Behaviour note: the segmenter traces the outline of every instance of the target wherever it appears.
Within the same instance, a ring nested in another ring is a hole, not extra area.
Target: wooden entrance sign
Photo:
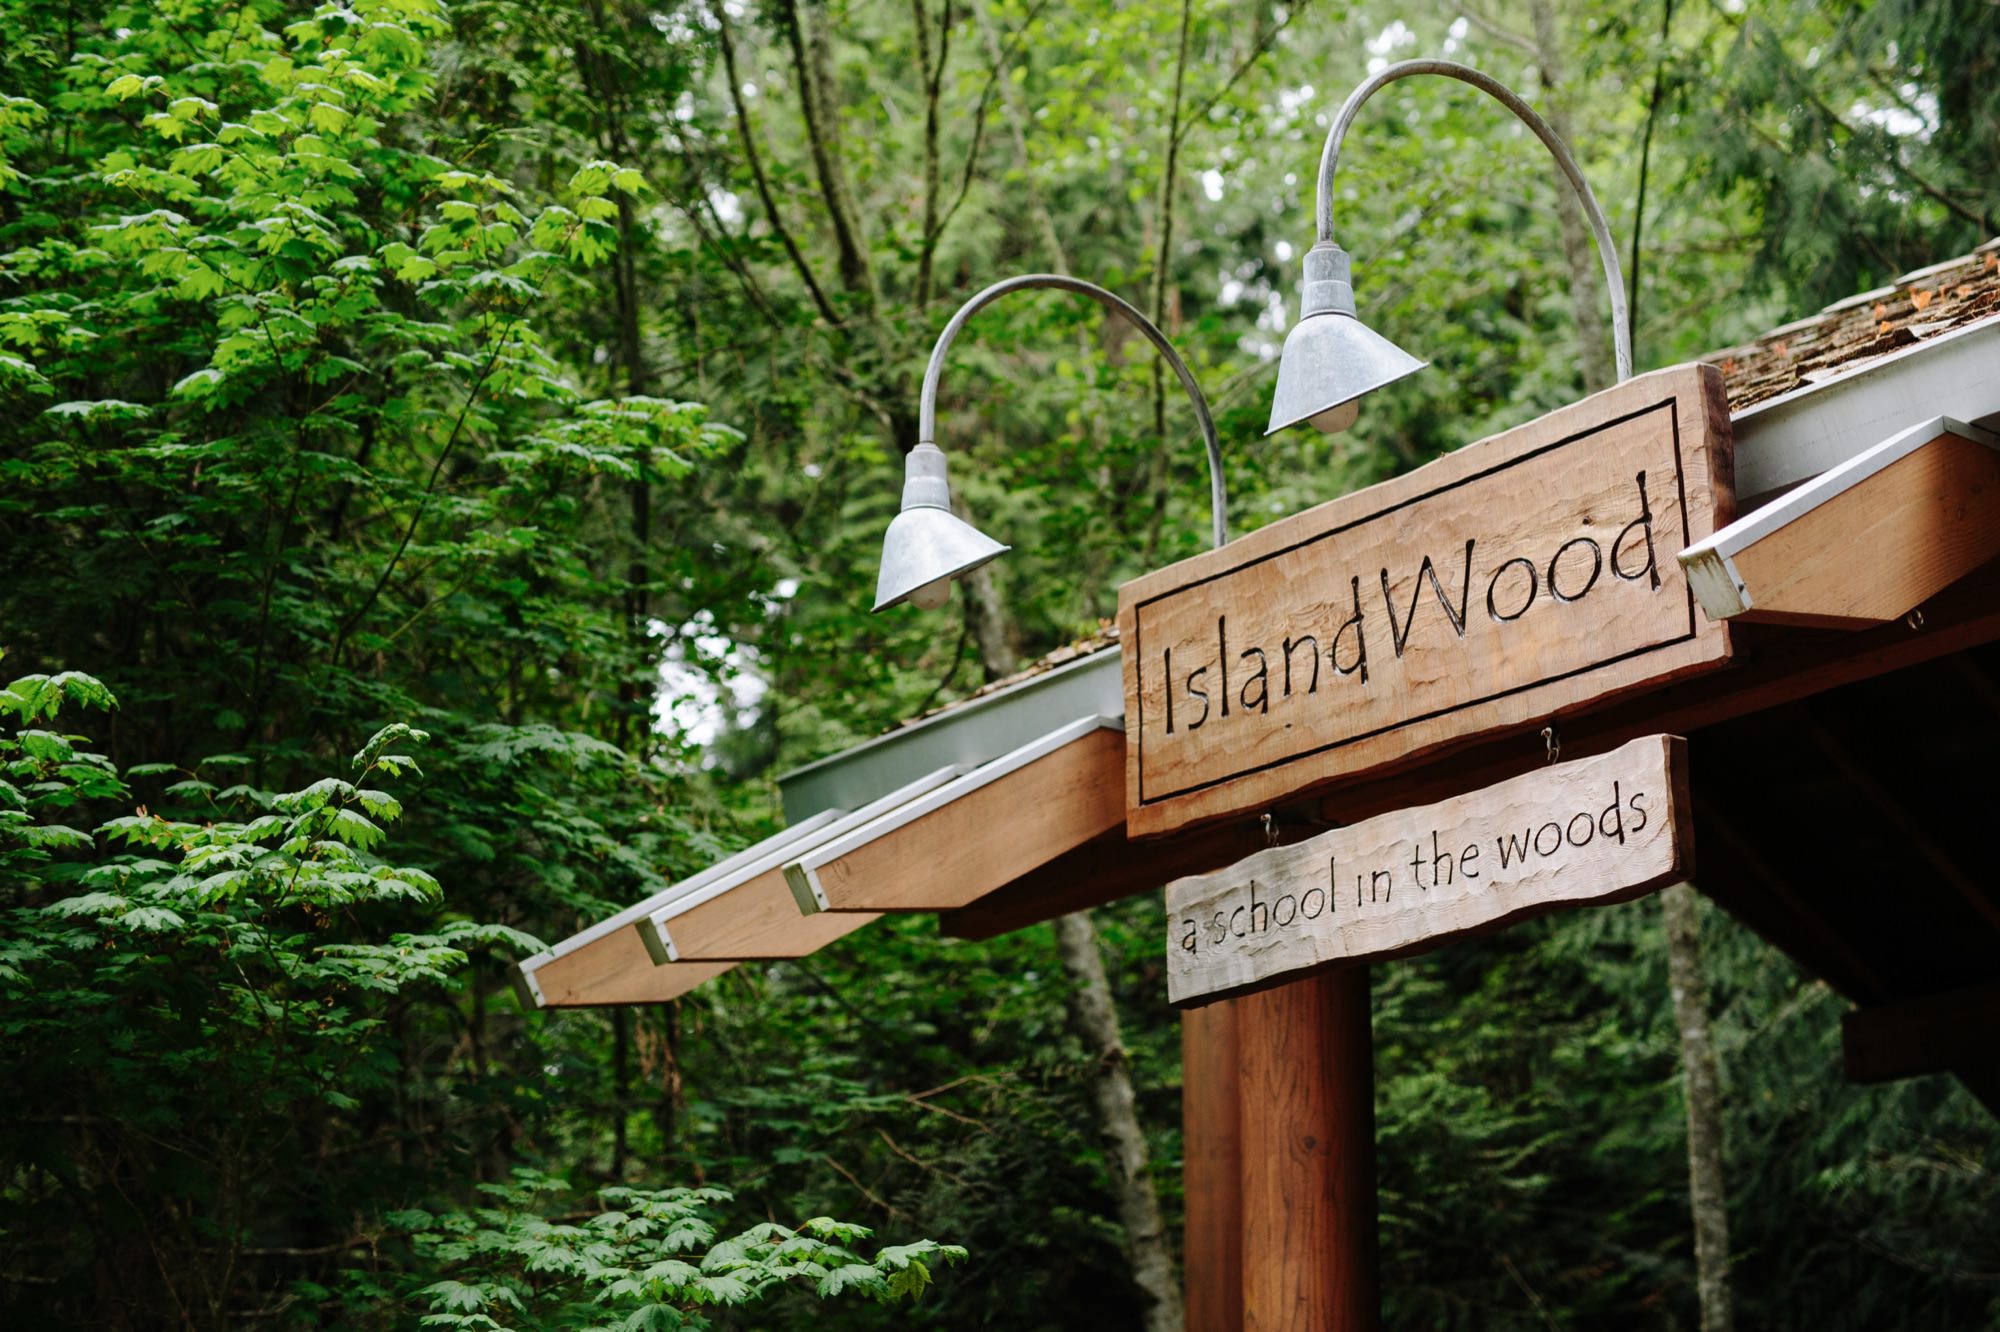
[[[1595,757],[1556,764],[1431,806],[1402,810],[1257,854],[1222,872],[1178,879],[1166,887],[1169,1001],[1178,1004],[1205,1002],[1338,964],[1406,956],[1560,906],[1623,901],[1688,877],[1693,871],[1692,810],[1687,781],[1686,742],[1675,736],[1650,736]]]
[[[1159,835],[1192,822],[1261,811],[1316,784],[1352,777],[1493,732],[1593,706],[1617,695],[1726,664],[1730,627],[1702,616],[1675,555],[1727,523],[1733,512],[1728,416],[1719,371],[1699,364],[1648,374],[1374,487],[1286,518],[1220,549],[1139,578],[1119,590],[1126,693],[1128,832]]]

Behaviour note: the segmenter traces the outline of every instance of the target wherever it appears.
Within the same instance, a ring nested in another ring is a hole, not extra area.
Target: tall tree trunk
[[[1004,606],[994,579],[992,566],[989,562],[976,568],[959,579],[974,643],[978,651],[985,679],[988,683],[1005,677],[1014,670],[1015,656],[1010,640]],[[955,515],[970,523],[971,518],[959,494],[954,490],[950,496],[951,508]]]
[[[1106,1148],[1133,1280],[1148,1300],[1143,1323],[1148,1332],[1183,1332],[1184,1318],[1181,1294],[1149,1169],[1147,1144],[1138,1118],[1128,1061],[1092,921],[1087,912],[1075,912],[1054,921],[1060,958],[1071,983],[1069,1021],[1093,1059],[1092,1094]]]
[[[1661,27],[1650,99],[1642,139],[1632,230],[1626,276],[1628,285],[1627,307],[1634,343],[1638,336],[1642,244],[1650,163],[1650,150],[1656,123],[1664,96],[1664,74],[1671,52],[1669,41],[1674,0],[1663,0]]]
[[[933,294],[935,253],[941,230],[939,219],[941,182],[939,141],[942,82],[949,55],[953,18],[951,0],[945,0],[938,30],[937,48],[933,60],[926,0],[912,0],[914,36],[925,100],[925,118],[923,142],[923,207],[914,305],[920,311],[930,303]]]
[[[1599,311],[1604,289],[1600,262],[1580,203],[1566,177],[1552,164],[1557,190],[1559,226],[1565,261],[1570,275],[1570,298],[1578,339],[1582,375],[1586,392],[1597,392],[1615,382],[1615,358],[1607,332],[1607,316]],[[1551,0],[1531,0],[1530,9],[1536,62],[1543,87],[1541,113],[1560,139],[1574,149],[1573,126],[1563,72],[1563,59]]]
[[[1729,1276],[1729,1244],[1723,1153],[1723,1128],[1717,1056],[1714,1048],[1700,948],[1698,911],[1693,886],[1683,883],[1667,888],[1661,898],[1668,945],[1669,975],[1685,1083],[1691,1209],[1693,1219],[1701,1332],[1732,1332],[1733,1312]]]
[[[1023,196],[1051,271],[1064,277],[1072,274],[1071,257],[1035,177],[1026,139],[1027,112],[1019,89],[1003,67],[1007,55],[984,2],[973,5],[997,80],[1003,116],[1006,120],[1023,184]],[[1096,616],[1109,606],[1109,589],[1105,585],[1106,564],[1094,547],[1087,548],[1077,573],[1080,599],[1088,615]],[[1085,439],[1109,438],[1100,399],[1094,394],[1079,405],[1084,427],[1082,434]],[[1100,348],[1081,324],[1075,333],[1079,357],[1086,365]],[[1092,470],[1099,493],[1109,493],[1114,485],[1110,469],[1100,460]]]
[[[1087,911],[1061,916],[1054,922],[1060,961],[1070,982],[1065,1001],[1069,1023],[1092,1057],[1092,1093],[1099,1131],[1107,1147],[1133,1283],[1149,1298],[1144,1323],[1147,1332],[1183,1332],[1184,1320],[1181,1291],[1152,1182],[1146,1140],[1139,1122],[1128,1061],[1094,926]],[[1011,653],[987,666],[1004,674],[1012,668]],[[1000,617],[998,597],[986,603]],[[1004,639],[1004,616],[998,624]]]
[[[1191,40],[1192,0],[1182,0],[1177,53],[1168,124],[1168,142],[1156,208],[1158,235],[1149,316],[1156,325],[1167,332],[1170,292],[1178,305],[1178,294],[1171,286],[1172,249],[1174,242],[1175,204],[1182,128],[1181,115]],[[1156,439],[1149,483],[1151,506],[1143,562],[1146,567],[1155,566],[1162,534],[1171,471],[1165,422],[1166,365],[1157,357],[1152,370],[1152,415]]]
[[[816,175],[833,231],[843,289],[874,306],[875,280],[845,167],[843,141],[834,89],[829,21],[822,0],[787,4],[786,27],[800,89],[802,114]]]
[[[1001,66],[1007,56],[984,0],[979,0],[973,7],[992,65],[999,77],[997,85],[1023,182],[1024,197],[1052,271],[1065,276],[1071,272],[1068,254],[1045,198],[1034,177],[1025,131],[1027,116],[1020,90]]]

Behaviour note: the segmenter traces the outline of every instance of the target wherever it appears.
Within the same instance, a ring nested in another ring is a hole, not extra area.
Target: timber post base
[[[1228,1000],[1181,1012],[1183,1054],[1184,1300],[1187,1332],[1243,1332],[1243,1246],[1241,1109],[1238,1089],[1241,1053],[1240,1002]]]
[[[1240,1051],[1239,1106],[1243,1160],[1242,1199],[1243,1332],[1373,1332],[1380,1327],[1372,1051],[1368,968],[1355,966],[1297,980],[1235,1000]]]

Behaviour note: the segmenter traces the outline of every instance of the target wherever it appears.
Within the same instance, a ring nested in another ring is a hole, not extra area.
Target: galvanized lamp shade
[[[1329,434],[1352,425],[1360,396],[1424,368],[1427,363],[1406,352],[1362,323],[1356,314],[1347,252],[1327,240],[1310,249],[1305,260],[1306,281],[1300,319],[1286,336],[1267,435],[1308,420]]]
[[[1317,243],[1305,254],[1305,287],[1299,319],[1285,339],[1267,434],[1307,421],[1328,432],[1344,429],[1356,419],[1359,398],[1426,365],[1363,325],[1356,314],[1348,254],[1334,242],[1332,185],[1342,143],[1362,104],[1386,84],[1418,74],[1436,74],[1462,81],[1496,98],[1526,124],[1548,148],[1578,197],[1596,243],[1609,288],[1618,381],[1631,377],[1630,334],[1624,283],[1607,221],[1572,155],[1550,126],[1512,90],[1476,69],[1451,61],[1423,59],[1394,63],[1354,89],[1331,126],[1323,148],[1317,184]]]
[[[906,600],[923,610],[940,608],[948,598],[952,581],[1010,549],[985,535],[950,512],[946,457],[934,444],[921,443],[908,455],[901,510],[886,532],[874,610],[880,612]]]
[[[1204,439],[1209,471],[1213,544],[1226,543],[1226,499],[1218,437],[1204,396],[1188,367],[1161,331],[1134,306],[1099,286],[1063,275],[1029,274],[999,281],[970,298],[953,316],[941,333],[929,361],[919,396],[919,442],[908,457],[901,510],[886,531],[874,610],[880,612],[906,601],[922,609],[937,609],[948,599],[952,581],[1010,549],[951,513],[946,457],[935,445],[935,404],[944,358],[953,340],[974,312],[998,298],[1016,290],[1050,288],[1083,294],[1134,323],[1172,368],[1190,397]]]

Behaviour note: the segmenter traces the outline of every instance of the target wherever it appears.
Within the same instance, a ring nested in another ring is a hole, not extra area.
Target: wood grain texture
[[[1372,1042],[1367,969],[1358,967],[1293,981],[1237,1001],[1241,1055],[1240,1124],[1244,1155],[1242,1193],[1245,1332],[1371,1332],[1380,1326],[1376,1215]]]
[[[1197,1002],[1342,963],[1403,957],[1562,906],[1623,901],[1690,876],[1693,866],[1692,814],[1687,785],[1686,741],[1655,735],[1630,742],[1609,753],[1549,766],[1430,806],[1398,810],[1288,846],[1262,851],[1222,872],[1176,879],[1166,890],[1169,1001]]]
[[[943,911],[963,907],[1063,854],[1121,826],[1124,822],[1123,737],[1118,730],[1099,728],[884,835],[829,859],[823,847],[786,867],[796,897],[802,878],[810,884],[821,910],[831,912]]]
[[[1168,838],[1129,841],[1121,826],[1032,870],[962,908],[939,915],[940,932],[950,937],[974,940],[989,938],[1073,912],[1161,888],[1172,878],[1224,867],[1262,848],[1266,842],[1256,823],[1236,822],[1196,828]]]
[[[731,969],[733,963],[679,963],[656,966],[635,927],[617,931],[576,950],[542,964],[534,973],[545,1007],[583,1007],[666,1002]]]
[[[808,956],[878,918],[875,913],[801,913],[781,867],[774,867],[738,886],[687,911],[654,923],[675,961],[774,960]]]
[[[1132,837],[1157,835],[1196,821],[1261,810],[1318,784],[1368,775],[1499,730],[1597,706],[1622,694],[1724,665],[1731,654],[1729,628],[1701,616],[1675,554],[1727,523],[1733,512],[1728,415],[1715,368],[1691,365],[1644,376],[1391,480],[1274,523],[1221,549],[1139,578],[1119,590],[1126,693],[1128,826]]]
[[[1894,439],[1739,521],[1681,556],[1707,608],[1711,599],[1695,566],[1704,561],[1716,567],[1743,621],[1855,629],[1896,620],[2000,553],[2000,452],[1977,427],[1957,426],[1958,433],[1941,423],[1917,434]]]
[[[1238,1005],[1226,1001],[1182,1013],[1184,1225],[1183,1254],[1185,1315],[1188,1332],[1241,1332],[1243,1325],[1243,1272],[1242,1151],[1239,1073],[1241,1056]]]

